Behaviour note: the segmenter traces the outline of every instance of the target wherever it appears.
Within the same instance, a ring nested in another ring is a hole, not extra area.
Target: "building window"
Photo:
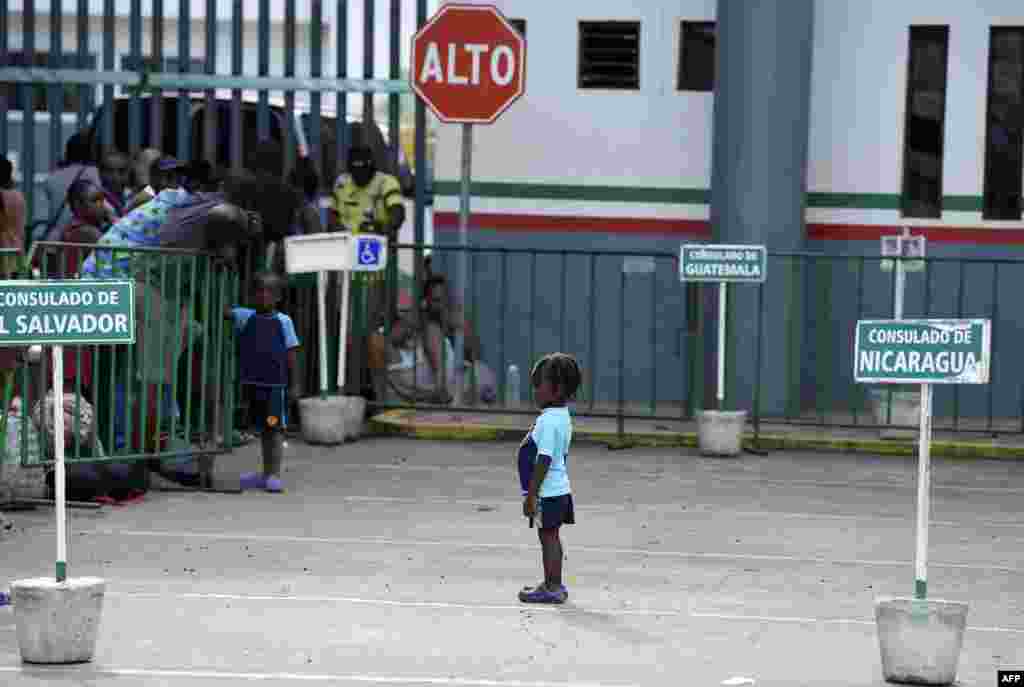
[[[509,19],[508,21],[524,40],[526,39],[527,31],[527,23],[525,19],[518,18],[516,19]]]
[[[1020,220],[1022,216],[1022,176],[1024,172],[1022,153],[1022,130],[1024,126],[1024,40],[1024,27],[992,27],[990,34],[990,46],[986,125],[983,212],[983,218],[997,220]]]
[[[680,29],[680,44],[678,74],[678,89],[682,91],[691,91],[712,92],[714,87],[715,65],[715,22],[696,22],[682,21]]]
[[[585,21],[579,23],[578,88],[586,89],[638,90],[640,86],[639,56],[640,36],[640,22],[608,21],[601,22]]]
[[[51,60],[51,54],[47,52],[35,52],[30,55],[24,52],[13,51],[7,53],[7,65],[14,67],[29,67],[96,70],[96,56],[88,54],[80,58],[77,53],[63,53],[57,59],[55,65]],[[9,110],[24,110],[23,98],[31,93],[32,109],[37,112],[45,112],[49,110],[48,99],[49,88],[41,84],[35,85],[6,83],[0,85],[0,94],[6,99]],[[81,86],[72,84],[58,86],[62,94],[62,112],[77,112],[81,103],[85,105],[85,109],[91,110],[94,99],[94,88],[90,86]]]
[[[903,216],[937,218],[942,214],[942,178],[948,46],[948,26],[911,26],[910,30],[903,160],[903,182],[901,206]]]

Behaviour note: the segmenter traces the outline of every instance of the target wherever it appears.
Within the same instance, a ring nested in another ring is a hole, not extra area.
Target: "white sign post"
[[[335,232],[286,237],[285,242],[285,257],[286,271],[291,274],[316,272],[318,276],[317,291],[319,338],[320,398],[326,400],[328,393],[326,295],[329,271],[341,271],[341,302],[339,316],[338,386],[343,387],[345,380],[345,358],[347,351],[348,321],[350,305],[350,272],[373,272],[383,270],[387,262],[387,237],[375,234],[353,234],[345,232]]]
[[[19,645],[23,661],[31,663],[65,663],[91,661],[106,582],[100,578],[84,577],[68,580],[63,346],[79,344],[115,345],[135,343],[135,286],[132,281],[78,280],[20,280],[0,281],[0,291],[5,297],[0,308],[0,346],[49,345],[52,351],[52,392],[54,476],[57,545],[54,577],[13,581],[11,585]]]
[[[719,287],[718,318],[717,377],[716,396],[719,410],[723,410],[725,395],[725,347],[727,312],[727,287],[729,282],[758,283],[765,281],[766,271],[766,247],[757,245],[687,244],[680,248],[680,279],[685,282],[717,282]]]
[[[952,320],[926,319],[922,320],[870,320],[857,322],[854,353],[855,361],[854,379],[859,383],[920,384],[921,393],[917,511],[916,570],[915,595],[920,599],[926,598],[927,578],[927,551],[930,504],[930,456],[933,384],[987,384],[989,380],[991,328],[989,320]]]
[[[914,597],[881,597],[876,600],[876,623],[884,678],[891,682],[947,685],[953,683],[966,624],[968,603],[927,598],[927,566],[930,511],[930,451],[932,427],[932,385],[937,384],[988,384],[990,371],[991,322],[983,319],[959,320],[922,319],[857,321],[854,349],[854,379],[861,383],[914,384],[921,385],[921,395],[916,532]]]

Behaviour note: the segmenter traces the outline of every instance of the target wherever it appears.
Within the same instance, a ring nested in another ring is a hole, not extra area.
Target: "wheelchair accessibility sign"
[[[387,237],[374,234],[359,234],[354,237],[355,257],[352,270],[358,272],[369,272],[382,270],[386,267],[387,259]]]

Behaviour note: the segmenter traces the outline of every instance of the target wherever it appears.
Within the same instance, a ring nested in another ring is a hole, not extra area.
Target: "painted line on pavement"
[[[684,617],[690,614],[683,610],[583,608],[572,606],[493,604],[480,604],[424,601],[403,601],[391,599],[378,599],[355,597],[280,595],[257,595],[214,593],[192,593],[168,594],[137,592],[108,592],[106,596],[154,600],[170,598],[189,600],[264,601],[278,601],[300,603],[322,603],[459,610],[535,612],[567,613],[571,614],[588,613],[597,613],[618,616],[635,616],[656,617],[663,616]]]
[[[58,666],[45,668],[13,666],[0,666],[0,673],[21,673],[29,677],[39,677],[62,674],[72,675],[79,680],[101,677],[126,677],[262,681],[279,681],[413,685],[447,685],[459,687],[633,687],[633,684],[504,680],[427,676],[399,676],[356,674],[340,674],[235,672],[207,670],[125,668],[84,668],[80,666]]]
[[[761,484],[776,486],[806,486],[822,488],[852,488],[869,489],[886,488],[916,490],[916,485],[909,473],[906,482],[880,481],[840,481],[772,479],[753,476],[721,474],[708,470],[699,472],[700,476],[714,479],[719,482]],[[455,468],[461,473],[497,473],[514,475],[513,467],[484,466],[440,465],[401,463],[402,464],[376,464],[346,465],[346,469],[373,469],[399,471],[448,472]],[[935,490],[945,490],[959,492],[986,493],[1024,494],[1024,487],[991,487],[935,483],[934,479],[931,486]],[[665,471],[661,472],[636,472],[628,471],[614,474],[618,479],[629,478],[671,478],[678,483],[696,486],[706,483],[685,474]]]
[[[692,612],[691,616],[697,618],[706,618],[728,620],[754,620],[766,622],[801,623],[840,624],[865,625],[876,626],[876,621],[872,620],[842,619],[829,619],[794,617],[783,617],[756,615],[734,614],[727,614]],[[994,633],[1024,634],[1024,629],[992,627],[981,627],[967,626],[965,631],[970,631]]]
[[[408,601],[355,597],[283,595],[259,595],[212,593],[194,593],[168,594],[137,592],[108,592],[107,596],[124,598],[157,600],[169,598],[189,600],[215,600],[265,602],[323,603],[414,608],[489,611],[544,612],[562,614],[599,614],[613,616],[667,617],[687,617],[707,619],[785,623],[856,625],[875,626],[877,621],[857,619],[776,616],[754,614],[729,614],[670,609],[627,609],[580,607],[572,605],[566,606],[455,603],[449,602]],[[967,626],[967,630],[994,633],[1024,634],[1024,629]]]
[[[814,519],[868,522],[887,520],[906,522],[911,520],[915,515],[910,511],[902,515],[878,515],[868,516],[806,512],[760,511],[748,511],[717,508],[711,504],[678,504],[604,504],[576,506],[577,511],[601,513],[611,511],[644,511],[663,512],[684,515],[706,514],[761,518],[772,517],[787,519]],[[369,496],[345,496],[341,500],[351,502],[447,505],[468,506],[492,505],[495,501],[488,499],[467,500],[438,497],[420,498]],[[1024,528],[1024,522],[1018,521],[973,520],[960,521],[929,520],[931,525],[949,527],[971,527],[979,525],[994,527]],[[496,507],[520,509],[522,504],[518,501],[498,501]]]
[[[302,537],[298,536],[191,531],[184,532],[99,529],[80,533],[83,537],[87,535],[247,541],[317,544],[381,545],[388,546],[428,546],[458,549],[498,549],[528,551],[535,551],[537,545],[489,543],[469,543],[452,541],[373,538]],[[707,552],[664,551],[631,548],[572,546],[570,550],[591,553],[651,557],[730,560],[753,560],[775,562],[815,563],[829,565],[853,565],[883,567],[905,567],[914,565],[912,560],[899,561],[856,559],[830,559],[818,557]],[[940,568],[1010,573],[1018,574],[1024,571],[1020,568],[990,565],[945,563],[929,561],[929,567]]]

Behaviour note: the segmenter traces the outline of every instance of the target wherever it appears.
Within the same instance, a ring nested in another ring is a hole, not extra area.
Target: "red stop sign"
[[[481,5],[445,4],[413,38],[412,55],[411,87],[442,121],[452,123],[491,123],[525,91],[525,42],[496,7]]]

